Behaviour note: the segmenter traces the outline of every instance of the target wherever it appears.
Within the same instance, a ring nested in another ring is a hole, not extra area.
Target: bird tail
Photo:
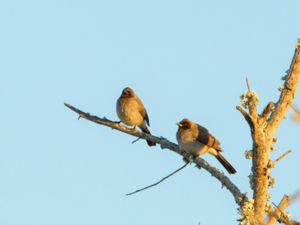
[[[228,162],[220,152],[219,151],[217,155],[214,156],[217,158],[217,159],[224,167],[228,172],[230,174],[235,174],[236,172],[235,168]]]
[[[149,130],[146,126],[142,126],[144,127],[140,127],[143,132],[147,134],[148,134],[152,135],[151,134]],[[148,145],[151,147],[151,146],[155,146],[156,144],[157,143],[147,140],[146,140]]]

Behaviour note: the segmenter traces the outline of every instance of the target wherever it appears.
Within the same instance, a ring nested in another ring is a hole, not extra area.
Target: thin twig
[[[294,193],[291,197],[291,203],[293,203],[299,199],[300,197],[300,191],[298,191]]]
[[[138,138],[131,142],[133,144],[140,140],[141,138],[139,136]]]
[[[300,111],[296,106],[295,104],[292,104],[291,107],[294,111],[294,112],[299,114],[300,112]]]
[[[142,191],[157,185],[162,182],[168,178],[172,176],[178,172],[186,167],[189,163],[189,162],[185,163],[184,165],[173,172],[160,180],[159,181],[155,183],[145,187],[137,190],[133,192],[126,194],[126,196],[132,195],[134,194]]]
[[[249,113],[251,117],[252,121],[256,121],[258,115],[257,114],[257,109],[256,105],[258,104],[258,99],[256,99],[256,95],[255,93],[251,91],[250,83],[247,77],[246,78],[246,82],[248,91],[247,96],[249,97],[247,97],[248,99]]]
[[[251,91],[250,84],[248,78],[246,76],[246,82],[249,93]]]
[[[270,160],[269,160],[268,164],[268,168],[274,168],[276,164],[290,153],[293,151],[289,150],[287,151],[282,155],[275,160],[274,161]]]
[[[289,150],[286,152],[275,160],[274,159],[274,164],[278,163],[278,162],[284,158],[286,156],[292,152],[293,151]]]

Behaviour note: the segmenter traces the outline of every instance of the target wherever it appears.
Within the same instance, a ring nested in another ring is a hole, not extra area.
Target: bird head
[[[177,124],[180,130],[181,129],[190,129],[192,127],[193,123],[188,119],[184,119],[182,120],[178,123]]]
[[[127,87],[123,89],[122,93],[122,97],[134,97],[135,95],[134,91],[129,87]]]

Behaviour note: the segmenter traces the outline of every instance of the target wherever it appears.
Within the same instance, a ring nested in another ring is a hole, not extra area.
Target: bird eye
[[[189,123],[185,122],[181,125],[183,125],[183,128],[188,129],[190,127]]]

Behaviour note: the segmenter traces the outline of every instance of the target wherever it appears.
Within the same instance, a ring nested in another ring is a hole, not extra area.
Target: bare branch
[[[269,215],[269,219],[266,225],[272,225],[276,223],[284,214],[284,212],[286,209],[288,207],[297,200],[300,196],[300,191],[298,191],[291,196],[285,195],[284,196],[278,206],[277,206],[273,203],[275,205],[275,209]],[[299,224],[299,222],[286,219],[286,220],[282,222],[287,225],[295,225]]]
[[[249,99],[248,104],[249,102],[249,111],[250,115],[252,118],[252,120],[256,120],[257,116],[257,112],[256,105],[258,102],[256,102],[256,98],[254,97],[256,97],[255,93],[251,90],[250,85],[250,83],[247,77],[246,76],[246,81],[248,92],[247,92],[248,94],[247,95]]]
[[[268,221],[266,225],[274,225],[280,217],[281,215],[284,211],[289,205],[291,201],[291,197],[287,196],[289,195],[284,195],[284,196],[279,204],[274,211],[270,213],[270,216]]]
[[[252,119],[248,113],[241,107],[240,106],[236,106],[236,109],[241,112],[241,113],[244,117],[248,124],[251,130],[251,134],[252,133],[254,129],[254,125]]]
[[[270,160],[269,160],[268,164],[268,168],[274,168],[277,163],[293,151],[289,150],[287,151],[282,155],[275,160],[274,161]]]
[[[282,90],[281,95],[276,105],[274,112],[271,114],[267,128],[273,135],[284,117],[288,109],[292,104],[292,102],[296,94],[297,89],[298,85],[298,81],[300,77],[300,56],[299,52],[300,44],[300,40],[298,40],[294,54],[288,73],[287,77],[285,81],[284,86]]]
[[[293,151],[289,150],[285,152],[285,153],[275,160],[274,159],[274,164],[276,164],[285,157]]]
[[[263,122],[267,121],[267,119],[271,112],[272,113],[274,109],[274,104],[271,102],[268,103],[268,104],[264,109],[261,115],[260,116],[260,117]]]
[[[141,138],[140,137],[131,142],[133,144],[140,140]]]
[[[252,135],[253,143],[253,150],[252,167],[254,187],[253,189],[254,191],[253,195],[254,199],[254,211],[256,223],[263,223],[265,215],[265,210],[266,204],[268,200],[268,194],[270,171],[269,163],[270,161],[270,149],[273,142],[273,138],[274,134],[285,115],[289,107],[290,107],[295,96],[298,85],[298,81],[300,76],[300,57],[299,53],[300,43],[299,39],[296,49],[290,68],[288,72],[288,76],[285,78],[285,82],[284,87],[281,91],[281,95],[276,105],[274,110],[269,117],[267,124],[263,123],[259,123],[251,114],[250,115],[254,124],[255,129]],[[265,109],[266,115],[269,110]]]
[[[197,157],[194,161],[195,162],[197,167],[200,169],[202,168],[208,171],[212,176],[216,178],[221,182],[222,186],[226,187],[231,193],[235,199],[236,203],[240,206],[241,206],[245,203],[244,202],[248,201],[248,197],[243,193],[241,193],[238,187],[226,176],[225,176],[223,172],[222,172],[218,169],[212,166],[206,161],[202,158],[201,157]]]
[[[250,83],[247,77],[246,76],[246,81],[248,92],[252,91],[251,90],[250,85]]]
[[[189,163],[188,161],[187,163],[186,163],[181,167],[170,174],[163,178],[157,182],[148,186],[145,187],[137,190],[133,192],[126,194],[126,196],[132,195],[134,194],[142,191],[157,185],[162,182],[168,178],[172,176],[178,172],[186,167]]]
[[[84,112],[69,104],[65,103],[63,104],[73,111],[79,114],[81,118],[87,119],[88,120],[120,131],[127,134],[144,139],[146,139],[156,143],[160,145],[162,149],[168,149],[181,155],[182,157],[182,154],[177,144],[171,142],[163,137],[159,137],[141,132],[137,130],[127,127],[123,125],[118,122],[114,122],[105,118],[100,118],[96,116]],[[240,192],[239,188],[222,172],[209,164],[208,162],[198,156],[194,161],[198,168],[203,168],[220,181],[220,183],[224,186],[230,191],[234,198],[237,204],[241,205],[248,199],[244,194]]]

